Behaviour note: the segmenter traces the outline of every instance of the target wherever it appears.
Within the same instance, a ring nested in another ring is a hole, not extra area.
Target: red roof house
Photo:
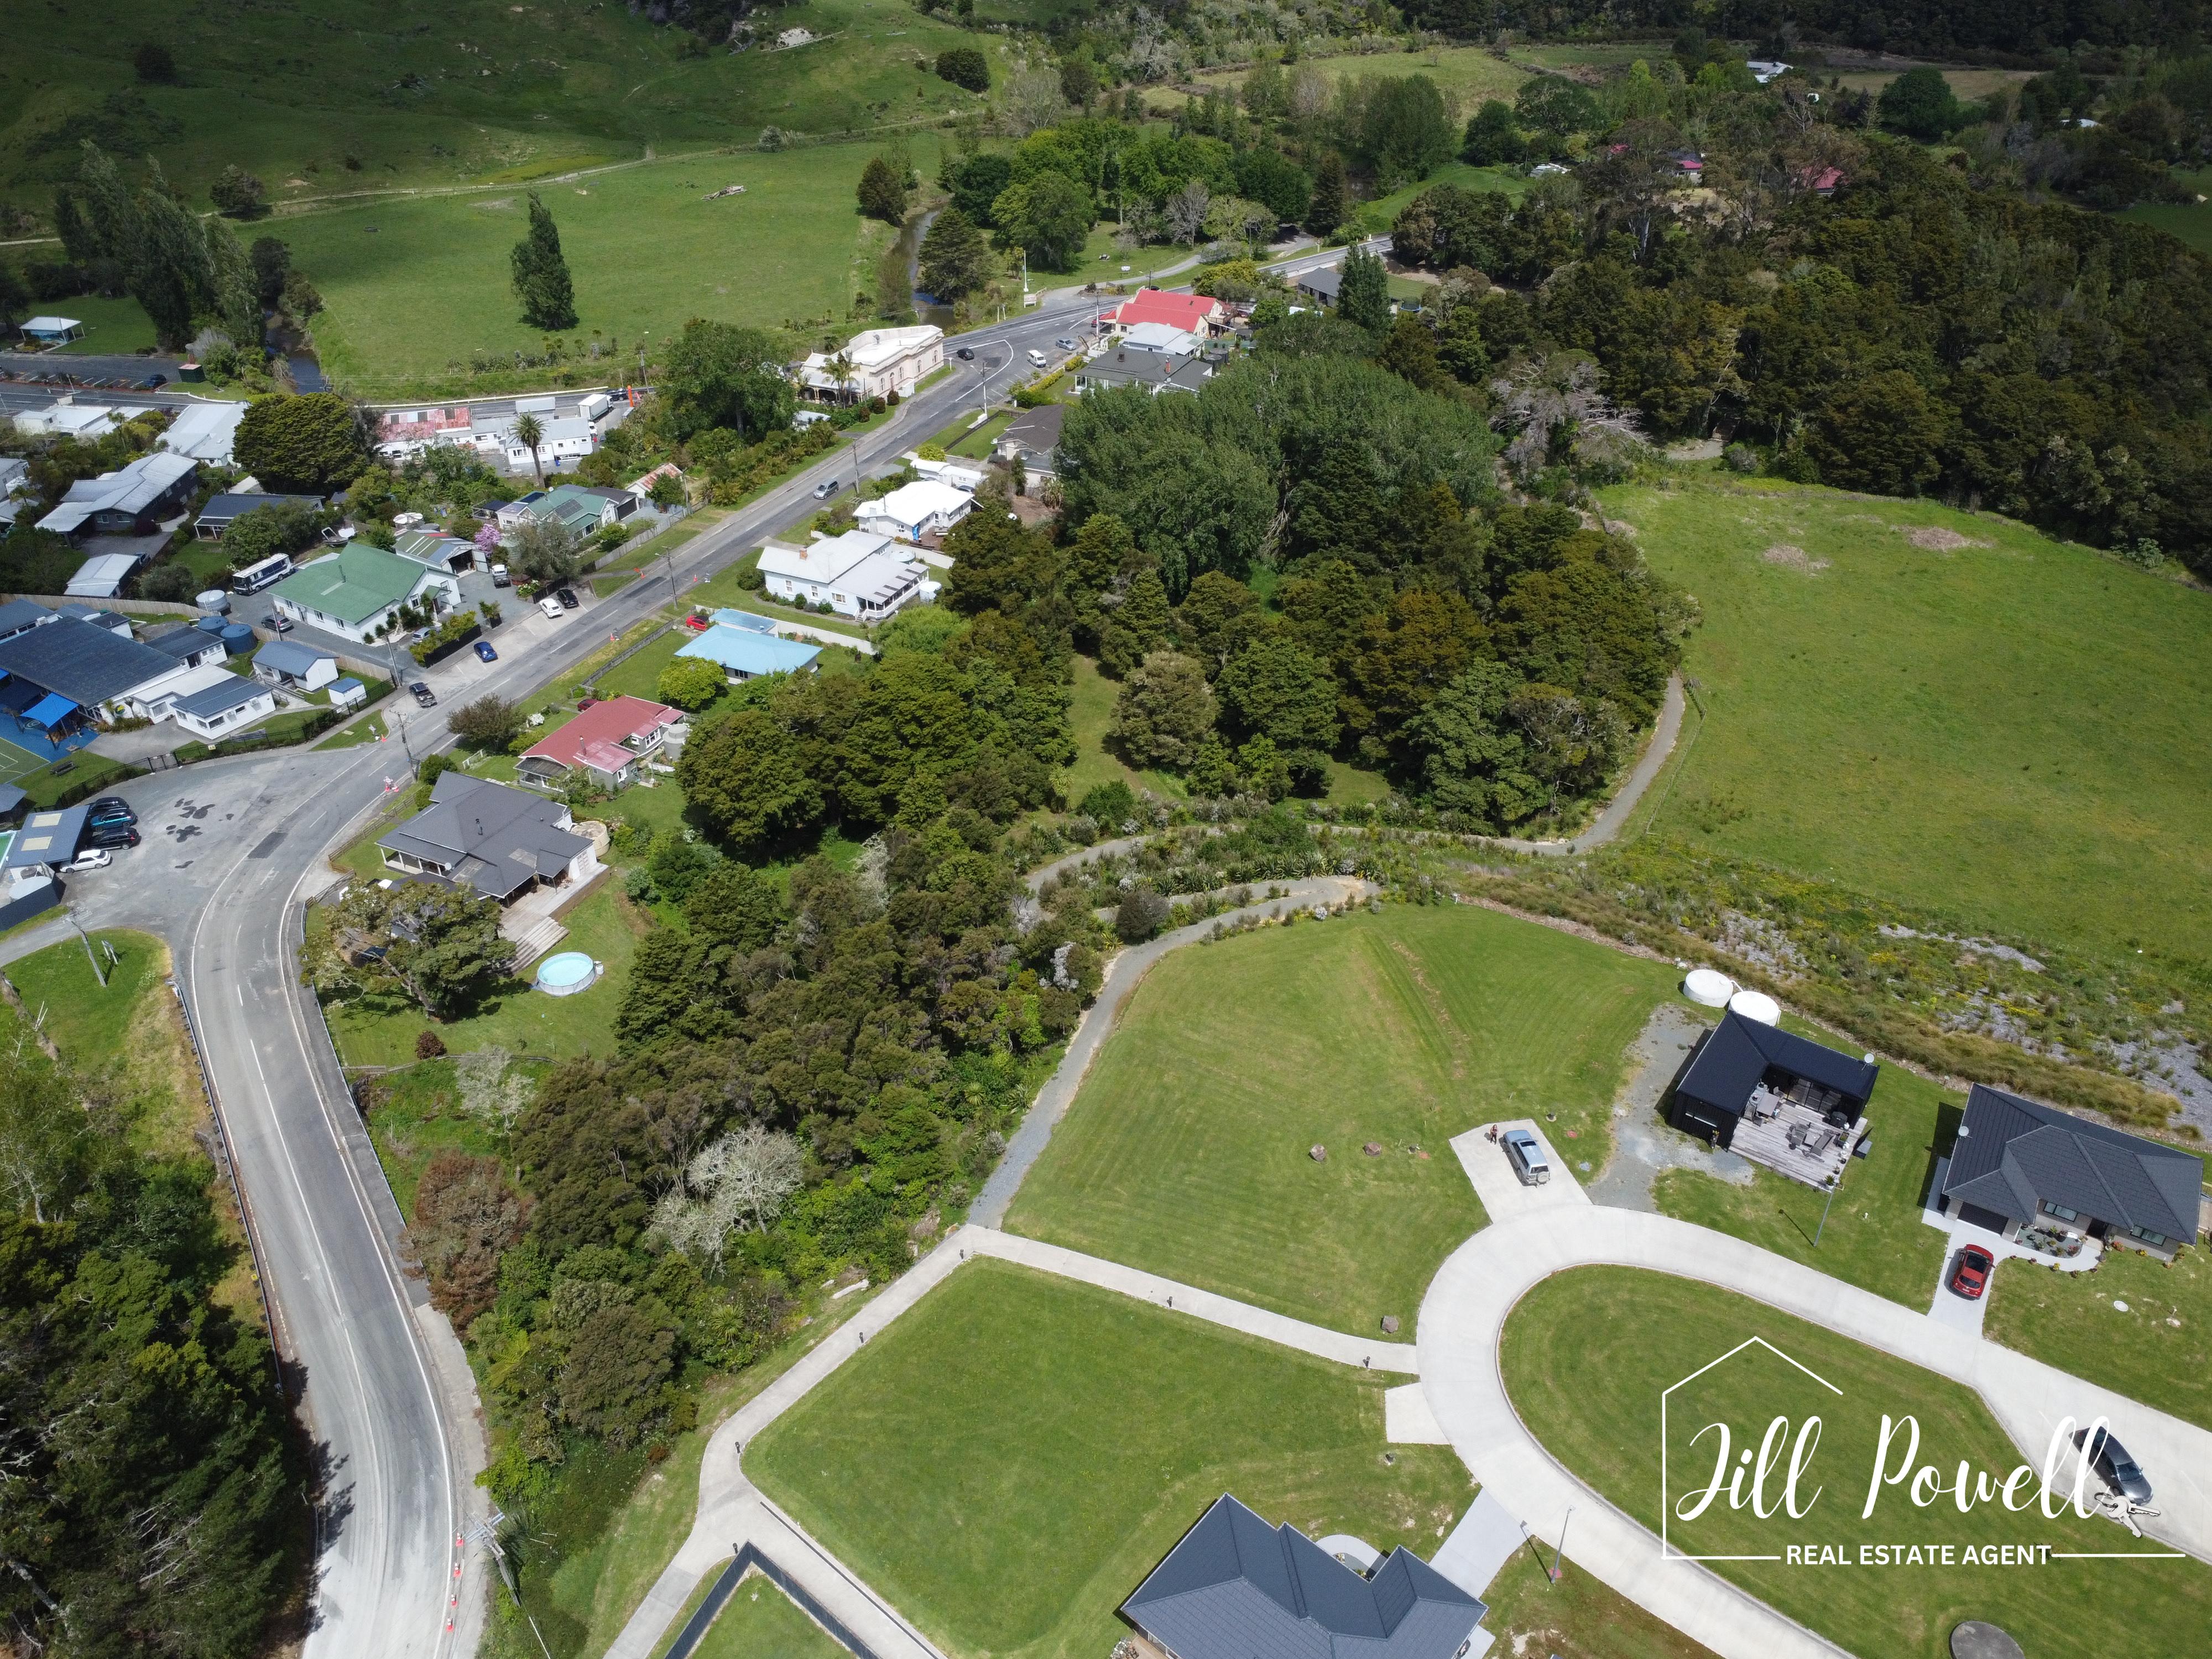
[[[1123,303],[1114,314],[1114,321],[1124,329],[1146,323],[1158,323],[1203,336],[1221,325],[1224,319],[1222,302],[1213,297],[1141,288],[1136,295]]]
[[[688,718],[681,710],[625,695],[596,703],[526,751],[517,763],[517,775],[524,781],[556,787],[564,783],[574,770],[580,767],[600,786],[616,789],[635,781],[643,760],[660,750],[674,728],[682,727]]]

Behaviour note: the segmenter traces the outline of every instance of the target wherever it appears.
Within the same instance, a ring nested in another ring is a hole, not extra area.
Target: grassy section
[[[1327,763],[1328,788],[1325,799],[1332,805],[1352,805],[1384,800],[1392,791],[1389,781],[1383,775],[1331,758]]]
[[[141,769],[85,749],[43,769],[13,780],[24,791],[32,807],[51,807],[63,793],[92,784],[118,782],[138,775]]]
[[[987,1260],[965,1266],[751,1443],[746,1474],[950,1654],[1009,1659],[1103,1654],[1122,1632],[1112,1611],[1222,1491],[1314,1536],[1347,1531],[1386,1551],[1398,1542],[1431,1553],[1471,1496],[1469,1478],[1448,1448],[1397,1448],[1395,1467],[1382,1462],[1382,1379],[1206,1326],[1142,1303]]]
[[[2064,1653],[2085,1659],[2194,1654],[2212,1613],[2212,1571],[2196,1560],[2057,1560],[1997,1572],[1961,1564],[1857,1567],[1859,1546],[2048,1546],[2056,1552],[2127,1549],[2128,1535],[2103,1520],[2043,1520],[2031,1497],[2023,1514],[1985,1503],[1964,1514],[1943,1498],[1917,1508],[1904,1488],[1884,1488],[1871,1519],[1860,1518],[1884,1414],[1915,1417],[1921,1431],[1917,1463],[1954,1481],[1961,1459],[1998,1481],[2025,1461],[1971,1389],[1724,1291],[1641,1270],[1575,1268],[1539,1284],[1507,1320],[1500,1367],[1516,1407],[1554,1455],[1644,1526],[1657,1530],[1661,1511],[1661,1392],[1756,1335],[1841,1391],[1833,1394],[1771,1352],[1753,1348],[1672,1394],[1665,1428],[1670,1504],[1702,1488],[1715,1463],[1716,1437],[1692,1441],[1710,1423],[1726,1423],[1737,1447],[1754,1448],[1776,1414],[1795,1425],[1817,1413],[1823,1425],[1802,1491],[1820,1487],[1798,1521],[1778,1510],[1765,1521],[1723,1498],[1692,1520],[1669,1519],[1668,1537],[1675,1548],[1702,1554],[1784,1553],[1788,1546],[1831,1546],[1855,1564],[1850,1570],[1802,1568],[1775,1560],[1711,1561],[1712,1569],[1853,1653],[1938,1659],[1955,1624],[1976,1617],[2002,1625],[2028,1653]],[[1893,1471],[1905,1449],[1900,1443],[1887,1453]]]
[[[1750,1187],[1738,1187],[1698,1170],[1674,1169],[1659,1176],[1654,1188],[1661,1212],[1736,1237],[1908,1306],[1924,1310],[1934,1293],[1946,1237],[1920,1220],[1920,1207],[1937,1156],[1948,1153],[1961,1110],[1960,1100],[1927,1080],[1893,1065],[1883,1066],[1868,1115],[1874,1127],[1871,1152],[1864,1160],[1852,1159],[1832,1206],[1823,1194],[1757,1167]],[[1817,1040],[1823,1034],[1790,1024]]]
[[[811,319],[817,326],[842,316],[873,268],[882,228],[857,216],[852,191],[871,150],[838,144],[769,155],[672,161],[554,185],[548,194],[575,283],[580,346],[596,337],[615,355],[575,364],[583,379],[623,378],[641,341],[650,349],[694,317],[774,327]],[[377,201],[285,222],[281,228],[330,307],[313,325],[324,371],[353,389],[387,389],[464,374],[472,354],[542,350],[542,337],[520,321],[508,283],[507,252],[524,229],[528,193],[520,190]],[[926,173],[936,167],[934,135],[918,135],[913,154]],[[729,183],[744,183],[746,194],[707,202],[704,194]],[[649,238],[654,257],[641,261],[637,250]]]
[[[1362,205],[1363,215],[1379,227],[1386,228],[1400,210],[1427,190],[1442,184],[1449,184],[1464,190],[1502,191],[1516,197],[1527,191],[1534,180],[1509,167],[1475,167],[1463,162],[1453,161],[1443,164],[1428,177]]]
[[[1337,1329],[1372,1333],[1385,1313],[1409,1319],[1438,1262],[1486,1219],[1448,1139],[1488,1120],[1557,1113],[1547,1131],[1571,1164],[1602,1168],[1623,1053],[1674,976],[1671,969],[1478,908],[1409,908],[1255,933],[1164,957],[1133,995],[1074,1103],[1017,1198],[1008,1229],[1143,1267]]]
[[[516,981],[494,993],[475,1013],[436,1027],[450,1051],[459,1052],[497,1045],[516,1054],[558,1059],[586,1053],[611,1054],[614,1048],[613,1026],[638,940],[648,927],[647,918],[621,892],[617,878],[610,875],[561,918],[569,932],[556,949],[586,952],[606,969],[591,988],[563,999],[549,999]],[[342,1001],[326,1005],[325,1014],[342,1060],[349,1066],[402,1066],[413,1061],[416,1038],[429,1022],[412,1006],[369,1007]]]
[[[695,1659],[840,1659],[845,1650],[765,1576],[754,1572],[736,1589],[694,1651]]]
[[[1496,58],[1486,46],[1431,47],[1416,53],[1398,52],[1364,53],[1305,59],[1334,83],[1348,76],[1425,75],[1460,106],[1462,117],[1472,114],[1482,100],[1496,98],[1510,102],[1517,88],[1530,76],[1530,70]],[[1198,76],[1199,83],[1241,86],[1247,70],[1212,71]],[[1166,106],[1181,107],[1182,95],[1172,94]],[[1664,56],[1668,48],[1654,44],[1649,53]]]
[[[1551,1557],[1524,1547],[1503,1565],[1483,1594],[1490,1610],[1482,1623],[1498,1638],[1500,1654],[1550,1655],[1554,1659],[1711,1659],[1711,1651],[1616,1593],[1568,1560],[1559,1583],[1549,1585],[1546,1571]]]
[[[2014,1261],[2001,1264],[1992,1288],[1984,1330],[1988,1338],[2211,1430],[2212,1417],[2212,1261],[2200,1243],[2167,1266],[2136,1251],[2109,1250],[2093,1271],[2077,1274],[2055,1273]]]
[[[44,1029],[74,1071],[107,1087],[127,1104],[135,1144],[146,1153],[175,1158],[198,1152],[192,1132],[207,1120],[206,1109],[176,998],[167,984],[171,959],[166,945],[150,935],[117,929],[92,934],[92,957],[75,938],[9,963],[3,971],[22,998],[23,1013],[0,1004],[0,1040],[10,1042],[44,1010]],[[95,957],[109,978],[103,987],[93,964]],[[119,960],[109,964],[101,946],[111,946]]]
[[[380,741],[388,734],[385,717],[380,714],[371,714],[363,718],[357,719],[314,744],[316,750],[349,748],[368,742]]]
[[[2193,956],[2212,948],[2212,848],[2199,831],[2212,807],[2212,764],[2200,736],[2212,719],[2212,598],[2005,522],[1915,502],[1857,499],[1824,489],[1714,485],[1665,490],[1630,487],[1604,493],[1607,514],[1632,524],[1654,568],[1697,595],[1705,616],[1685,661],[1711,714],[1656,820],[1661,831],[2036,939],[2163,946]],[[1782,752],[1826,756],[1817,790],[1772,758]],[[1947,549],[1918,545],[1908,535],[1969,542]]]
[[[2138,204],[2119,216],[2147,223],[2166,232],[2199,252],[2212,253],[2212,204],[2202,199],[2179,203]],[[2196,197],[2212,196],[2212,167],[2192,171],[2175,170],[2175,180]]]
[[[1120,686],[1100,672],[1095,659],[1078,655],[1073,660],[1071,715],[1077,758],[1062,775],[1060,787],[1072,806],[1094,787],[1118,781],[1165,798],[1180,799],[1187,793],[1182,781],[1166,773],[1132,769],[1104,746]]]
[[[60,12],[11,51],[0,91],[0,195],[44,216],[54,181],[75,175],[77,136],[97,137],[111,154],[136,161],[150,152],[197,205],[223,165],[234,161],[264,178],[278,208],[351,192],[520,182],[641,157],[751,147],[766,124],[809,136],[904,131],[983,102],[917,67],[947,46],[977,43],[976,37],[895,0],[821,0],[778,9],[775,22],[837,39],[798,50],[684,54],[688,35],[614,6],[543,10],[485,0],[431,6],[418,1],[328,0],[308,11],[271,11],[242,34],[220,13],[180,15],[150,0],[121,0],[96,12]],[[181,71],[176,85],[137,85],[130,64],[135,45],[154,39],[170,46]],[[699,162],[699,193],[743,179],[727,161]],[[1006,45],[985,40],[998,80],[1006,73]]]
[[[501,1154],[506,1141],[497,1125],[464,1112],[452,1059],[421,1062],[378,1078],[374,1085],[374,1103],[369,1113],[370,1136],[382,1169],[402,1213],[412,1218],[415,1192],[423,1170],[439,1152],[454,1149],[476,1157]]]
[[[137,300],[126,296],[110,298],[86,294],[40,307],[46,313],[75,318],[85,325],[82,337],[58,349],[58,356],[64,360],[54,364],[56,372],[70,372],[66,358],[71,356],[116,356],[152,350],[157,345],[153,323]]]

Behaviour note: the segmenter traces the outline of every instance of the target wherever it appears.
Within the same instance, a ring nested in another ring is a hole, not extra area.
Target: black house
[[[1121,1611],[1151,1643],[1173,1659],[1455,1659],[1467,1652],[1487,1607],[1401,1546],[1364,1577],[1286,1524],[1275,1528],[1234,1498],[1224,1493],[1124,1602]]]
[[[1731,1147],[1742,1124],[1820,1123],[1847,1134],[1860,1121],[1880,1070],[1870,1055],[1857,1059],[1730,1011],[1697,1045],[1674,1087],[1666,1117],[1674,1127]]]
[[[1948,1212],[2010,1240],[2024,1227],[2126,1243],[2169,1260],[2197,1232],[2204,1160],[2193,1154],[2077,1117],[1997,1089],[1978,1085],[1972,1089],[1944,1178],[1942,1195]]]

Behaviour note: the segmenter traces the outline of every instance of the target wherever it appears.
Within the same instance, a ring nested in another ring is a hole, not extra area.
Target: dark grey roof
[[[1018,445],[1026,453],[1048,453],[1057,447],[1068,407],[1063,404],[1050,404],[1038,406],[1020,415],[1002,432],[998,441],[1001,445]]]
[[[222,643],[217,633],[191,625],[185,625],[148,637],[143,642],[148,647],[181,660]]]
[[[296,504],[312,512],[320,510],[324,501],[319,496],[262,493],[224,493],[211,496],[198,515],[198,522],[227,526],[254,510],[288,502]]]
[[[1231,1496],[1223,1495],[1123,1604],[1122,1613],[1182,1659],[1452,1659],[1487,1608],[1401,1546],[1367,1578],[1340,1562],[1288,1524],[1275,1528]]]
[[[2123,1228],[2138,1228],[2184,1242],[2194,1237],[2203,1170],[2203,1158],[1985,1085],[1973,1085],[1946,1174],[1944,1194],[2026,1222],[2035,1218],[2039,1201],[2052,1203]]]
[[[30,599],[15,599],[0,605],[0,636],[5,636],[40,623],[56,613]]]
[[[444,866],[457,883],[465,883],[479,895],[504,899],[535,876],[556,876],[592,843],[557,827],[564,807],[538,794],[448,771],[438,777],[428,808],[378,839],[378,845]]]
[[[1342,275],[1340,267],[1328,266],[1316,269],[1302,274],[1295,279],[1296,286],[1301,290],[1321,297],[1333,303],[1340,291]]]
[[[1080,366],[1078,378],[1114,385],[1136,385],[1156,390],[1170,389],[1196,392],[1211,369],[1196,356],[1178,357],[1166,353],[1118,349]]]
[[[0,641],[0,669],[88,707],[98,705],[177,668],[176,658],[143,643],[74,618],[63,618]]]
[[[1679,1093],[1729,1111],[1741,1113],[1753,1090],[1770,1066],[1834,1091],[1863,1105],[1870,1098],[1880,1068],[1871,1059],[1849,1055],[1730,1011],[1704,1041],[1677,1087]]]
[[[230,676],[228,684],[217,683],[175,701],[175,710],[204,720],[270,695],[266,688],[255,682],[240,677]]]

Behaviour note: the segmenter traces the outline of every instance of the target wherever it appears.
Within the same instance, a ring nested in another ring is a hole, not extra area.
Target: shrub
[[[980,48],[956,47],[941,52],[936,61],[936,72],[940,78],[951,83],[976,93],[988,92],[990,83],[988,61]]]
[[[1760,464],[1757,453],[1748,446],[1741,443],[1731,443],[1723,450],[1723,459],[1730,471],[1745,474],[1756,473]]]
[[[260,179],[234,164],[227,166],[210,189],[211,200],[221,213],[236,219],[258,216],[265,207],[265,186]]]
[[[138,79],[147,83],[174,83],[178,79],[178,68],[173,53],[167,46],[157,42],[148,42],[138,46],[133,53],[132,63]]]
[[[1139,815],[1139,801],[1126,781],[1116,780],[1092,787],[1079,802],[1078,813],[1099,823],[1102,833],[1110,836],[1121,833],[1121,825]]]
[[[415,1050],[417,1059],[424,1060],[442,1057],[447,1054],[447,1048],[441,1038],[434,1031],[426,1029],[419,1034],[415,1045]]]
[[[1140,887],[1129,891],[1116,909],[1115,924],[1117,935],[1127,944],[1139,944],[1155,937],[1167,919],[1170,908],[1167,900],[1148,889]]]
[[[659,675],[655,689],[661,702],[694,713],[709,705],[722,691],[725,678],[721,668],[714,663],[700,659],[679,657],[671,661]]]

